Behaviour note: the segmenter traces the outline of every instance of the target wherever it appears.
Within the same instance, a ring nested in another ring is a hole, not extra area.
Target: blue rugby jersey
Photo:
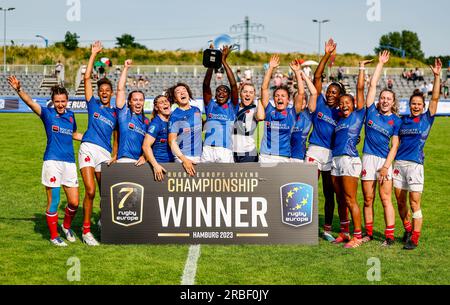
[[[82,142],[87,142],[98,145],[110,152],[112,151],[111,141],[111,137],[117,123],[116,114],[115,108],[106,107],[102,105],[100,101],[93,97],[87,102],[88,114],[88,127],[82,138]]]
[[[263,139],[262,138],[260,154],[275,155],[287,157],[291,157],[291,135],[297,116],[295,111],[295,107],[288,108],[281,112],[277,111],[276,108],[269,103],[265,110],[266,118],[264,122],[265,128]]]
[[[239,105],[235,105],[229,100],[225,103],[221,105],[218,104],[214,98],[209,103],[205,110],[206,110],[205,136],[204,145],[222,147],[232,149],[232,139],[234,124],[239,107]]]
[[[174,157],[170,148],[168,141],[168,127],[169,123],[164,121],[157,115],[152,119],[148,128],[147,133],[155,139],[155,140],[152,146],[153,153],[157,162],[159,163],[172,162],[174,161]]]
[[[41,107],[41,113],[40,117],[43,122],[46,131],[47,141],[46,149],[44,155],[44,161],[50,160],[67,162],[71,163],[75,163],[73,143],[73,133],[77,131],[77,127],[74,114],[72,111],[67,111],[61,115],[53,108]]]
[[[118,159],[123,158],[129,158],[137,160],[143,154],[142,147],[145,135],[149,125],[149,119],[141,114],[136,114],[132,113],[128,106],[125,104],[123,108],[116,108],[118,116],[119,136]]]
[[[385,115],[381,114],[373,103],[367,110],[365,125],[365,138],[363,150],[363,153],[373,155],[382,158],[387,158],[390,150],[390,140],[393,135],[398,136],[401,123],[401,119],[395,114]]]
[[[326,103],[325,96],[322,94],[320,94],[317,99],[317,103],[316,110],[312,113],[312,117],[313,129],[309,138],[309,143],[311,144],[329,149],[331,149],[334,130],[340,117],[338,109],[329,107]]]
[[[434,120],[434,116],[431,116],[429,109],[427,112],[415,117],[410,115],[402,117],[402,124],[399,131],[400,143],[398,151],[395,159],[415,162],[420,164],[424,164],[424,154],[423,150]]]
[[[306,150],[306,143],[308,135],[312,127],[312,115],[308,109],[304,109],[298,116],[293,129],[291,137],[291,157],[294,158],[303,160],[305,158]]]
[[[355,110],[346,118],[343,117],[338,121],[332,143],[332,157],[347,155],[351,157],[357,157],[359,156],[358,152],[356,148],[358,140],[359,135],[363,125],[366,112],[365,107],[360,110]]]
[[[172,113],[169,120],[169,133],[177,133],[177,142],[181,151],[185,156],[194,157],[200,157],[202,153],[202,114],[199,108],[192,106],[187,110],[183,110],[177,107]]]

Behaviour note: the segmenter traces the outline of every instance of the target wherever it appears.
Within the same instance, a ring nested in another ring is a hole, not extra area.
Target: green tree
[[[398,56],[402,56],[402,51],[398,50],[386,48],[386,46],[391,46],[389,47],[400,49],[405,51],[405,56],[410,58],[414,58],[420,60],[424,60],[424,54],[421,48],[421,43],[418,37],[417,33],[405,30],[401,32],[391,32],[382,36],[379,41],[379,46],[373,50],[377,53],[384,49],[389,49],[392,54]]]
[[[64,47],[68,50],[74,50],[78,48],[78,35],[74,32],[75,33],[71,33],[70,31],[67,31],[65,35],[65,39],[63,43]]]
[[[136,42],[135,41],[135,37],[129,34],[122,34],[122,36],[118,37],[116,37],[116,45],[121,48],[143,49],[145,49],[147,48],[143,45]]]

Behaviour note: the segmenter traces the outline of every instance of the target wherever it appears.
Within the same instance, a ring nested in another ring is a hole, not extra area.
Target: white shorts
[[[309,145],[308,150],[307,148],[306,156],[305,160],[310,163],[315,163],[318,165],[318,169],[321,171],[330,171],[332,168],[332,150],[320,146],[314,145]]]
[[[136,163],[138,160],[133,159],[124,157],[119,159],[118,158],[117,163]]]
[[[295,158],[290,158],[290,162],[295,163],[304,163],[304,160]]]
[[[374,181],[378,179],[378,174],[379,176],[378,170],[382,168],[384,165],[386,160],[387,159],[376,156],[369,154],[364,154],[362,160],[362,165],[361,180],[365,180]],[[388,180],[392,180],[392,165],[391,165],[388,170]]]
[[[406,190],[412,192],[423,192],[424,180],[424,170],[423,165],[415,162],[400,160],[402,161],[395,161],[394,166],[393,175],[394,183],[394,187],[399,189]]]
[[[78,187],[78,178],[77,173],[76,164],[62,161],[46,160],[48,161],[44,161],[42,169],[42,179],[41,177],[42,184],[48,187],[59,187],[62,185],[69,187]]]
[[[191,161],[196,164],[201,163],[201,157],[195,156],[196,157],[190,156],[184,156]],[[175,156],[174,158],[176,163],[182,163],[182,162],[179,158]]]
[[[260,154],[259,157],[259,163],[287,163],[291,162],[291,158],[282,156],[274,155]]]
[[[234,163],[234,159],[232,150],[227,148],[221,147],[214,147],[206,145],[204,145],[201,157],[201,162],[204,163]]]
[[[352,157],[346,155],[342,156],[332,157],[332,164],[331,175],[336,176],[349,176],[359,178],[361,173],[362,167],[361,161],[359,157]]]
[[[109,152],[101,146],[87,142],[84,142],[80,145],[78,157],[79,167],[81,169],[85,167],[94,167],[96,172],[101,172],[101,164],[110,160],[111,156]]]

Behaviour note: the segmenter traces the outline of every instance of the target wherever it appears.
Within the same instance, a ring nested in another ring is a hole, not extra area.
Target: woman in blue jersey
[[[399,131],[400,143],[395,160],[393,173],[395,193],[398,205],[399,213],[405,228],[405,233],[404,238],[405,244],[404,249],[411,250],[417,248],[421,232],[422,223],[421,198],[424,182],[424,154],[423,149],[431,129],[437,109],[440,95],[440,75],[442,68],[442,64],[440,59],[435,59],[435,66],[430,66],[434,75],[432,96],[427,111],[423,113],[425,106],[425,100],[423,95],[418,89],[414,92],[409,101],[410,115],[406,115],[402,117],[402,124]],[[407,198],[409,192],[409,202],[412,213],[413,222],[411,226],[407,204]]]
[[[340,83],[333,82],[327,88],[325,95],[322,94],[322,77],[326,64],[336,49],[336,43],[330,38],[325,45],[325,53],[320,62],[314,74],[314,84],[318,93],[317,105],[314,107],[308,106],[312,116],[313,129],[309,138],[309,145],[306,154],[306,161],[318,164],[318,175],[322,175],[323,191],[325,199],[324,209],[325,211],[325,221],[323,231],[323,238],[329,241],[335,241],[331,233],[335,203],[333,187],[331,177],[331,165],[332,161],[331,140],[337,123],[339,111],[337,108],[340,95],[345,94],[345,90]],[[346,216],[340,214],[341,224],[341,228],[348,228],[348,221]]]
[[[79,165],[85,188],[85,195],[83,201],[83,208],[84,214],[82,239],[87,245],[94,246],[100,245],[90,231],[93,205],[96,191],[95,179],[100,187],[101,180],[101,164],[116,159],[117,141],[114,141],[114,152],[111,143],[111,138],[116,127],[117,120],[115,109],[110,106],[111,97],[113,96],[113,90],[112,83],[106,78],[100,79],[97,83],[99,100],[94,97],[91,81],[91,75],[96,56],[102,51],[102,45],[99,41],[95,41],[91,48],[91,53],[84,77],[85,98],[87,102],[88,114],[88,127],[83,137],[78,156]],[[113,150],[113,157],[111,160],[111,153]]]
[[[341,226],[341,232],[338,237],[332,242],[337,243],[346,242],[345,248],[356,248],[362,244],[361,220],[361,215],[357,200],[357,189],[362,166],[356,146],[364,122],[366,110],[364,106],[364,71],[361,69],[358,77],[357,94],[357,103],[355,106],[355,100],[353,96],[349,94],[342,95],[339,99],[339,103],[340,117],[335,128],[332,144],[332,168],[331,173],[334,189],[336,194],[341,222],[347,218],[347,210],[350,210],[354,227],[354,232],[352,240],[347,229]],[[360,68],[363,68],[366,63],[371,61],[360,62]]]
[[[275,88],[273,94],[274,106],[269,101],[269,85],[273,70],[279,66],[280,61],[278,55],[273,55],[270,60],[268,69],[265,75],[261,89],[261,102],[265,110],[265,129],[263,138],[261,144],[259,159],[259,163],[267,163],[290,162],[291,152],[291,146],[290,141],[293,128],[302,107],[303,98],[298,95],[294,98],[294,107],[288,108],[290,97],[289,87],[283,86]],[[301,66],[297,61],[293,61],[289,65],[296,75],[297,79],[301,79],[300,72]]]
[[[398,107],[395,94],[392,90],[384,89],[380,92],[377,105],[374,104],[377,86],[382,70],[383,66],[389,59],[389,51],[383,51],[379,56],[379,60],[371,80],[366,100],[367,115],[365,125],[365,138],[363,151],[361,181],[364,198],[364,215],[366,235],[363,239],[363,243],[373,239],[373,205],[376,193],[377,181],[379,186],[379,195],[384,209],[385,229],[385,239],[382,246],[391,246],[394,242],[395,212],[393,207],[391,198],[392,190],[392,163],[396,155],[399,143],[398,133],[401,123],[398,113]]]
[[[186,171],[190,176],[194,176],[196,172],[194,165],[200,163],[202,152],[202,114],[200,109],[189,104],[193,98],[189,86],[183,83],[179,83],[169,89],[169,95],[178,106],[172,113],[169,120],[169,130],[168,141],[176,162],[182,163],[182,165]]]
[[[171,112],[171,105],[167,97],[163,95],[159,95],[154,99],[153,118],[148,128],[142,147],[146,160],[150,163],[153,169],[155,180],[160,181],[164,179],[165,168],[160,163],[174,162],[174,157],[168,143],[168,131],[169,119]]]
[[[263,121],[265,117],[264,110],[261,104],[261,100],[257,101],[258,105],[255,104],[256,92],[255,86],[250,83],[243,83],[240,88],[240,100],[239,107],[234,124],[233,139],[233,146],[234,162],[239,163],[254,162],[258,162],[258,155],[256,147],[255,132],[257,129],[259,121]]]
[[[311,80],[307,77],[303,71],[300,72],[301,78],[297,79],[297,83],[299,95],[302,99],[302,112],[298,117],[295,123],[294,128],[292,132],[291,139],[291,162],[303,162],[305,158],[306,150],[306,141],[310,131],[312,127],[311,115],[310,110],[306,108],[307,104],[314,107],[317,101],[317,91],[314,85]],[[306,96],[303,81],[305,81],[308,87],[310,94],[308,103],[306,103]]]
[[[62,87],[56,86],[52,88],[51,98],[54,108],[41,107],[38,103],[34,102],[28,94],[22,89],[20,81],[14,76],[10,76],[7,81],[31,110],[39,116],[43,123],[46,131],[47,142],[42,170],[42,184],[45,186],[47,198],[46,220],[50,233],[50,239],[51,243],[57,246],[68,246],[59,236],[58,231],[58,209],[60,198],[60,187],[62,185],[67,198],[64,221],[61,228],[69,242],[75,242],[75,235],[71,228],[71,224],[77,210],[79,203],[78,180],[73,147],[73,140],[81,140],[83,135],[77,132],[77,128],[74,113],[66,109],[68,101],[68,93],[66,89]]]
[[[143,92],[135,90],[130,92],[127,99],[127,104],[125,107],[126,85],[128,70],[132,64],[132,60],[126,59],[122,72],[120,76],[117,88],[116,107],[119,136],[119,141],[117,158],[119,163],[134,163],[137,167],[145,163],[145,158],[141,147],[149,125],[149,119],[144,116],[144,107],[145,97]]]
[[[238,97],[238,89],[234,74],[227,62],[227,58],[230,52],[229,46],[224,46],[222,52],[222,64],[225,69],[230,86],[222,85],[218,86],[216,90],[215,98],[213,99],[210,85],[213,72],[213,68],[208,68],[203,81],[203,101],[205,106],[206,122],[204,127],[205,131],[205,137],[202,154],[201,162],[234,163],[232,147],[232,139],[234,123],[238,109],[239,98]]]

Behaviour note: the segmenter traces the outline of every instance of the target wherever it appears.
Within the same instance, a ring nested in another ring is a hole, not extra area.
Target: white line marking
[[[184,271],[182,276],[181,285],[194,285],[195,281],[197,265],[198,258],[200,257],[200,245],[191,245],[189,248],[188,256],[185,265]]]

